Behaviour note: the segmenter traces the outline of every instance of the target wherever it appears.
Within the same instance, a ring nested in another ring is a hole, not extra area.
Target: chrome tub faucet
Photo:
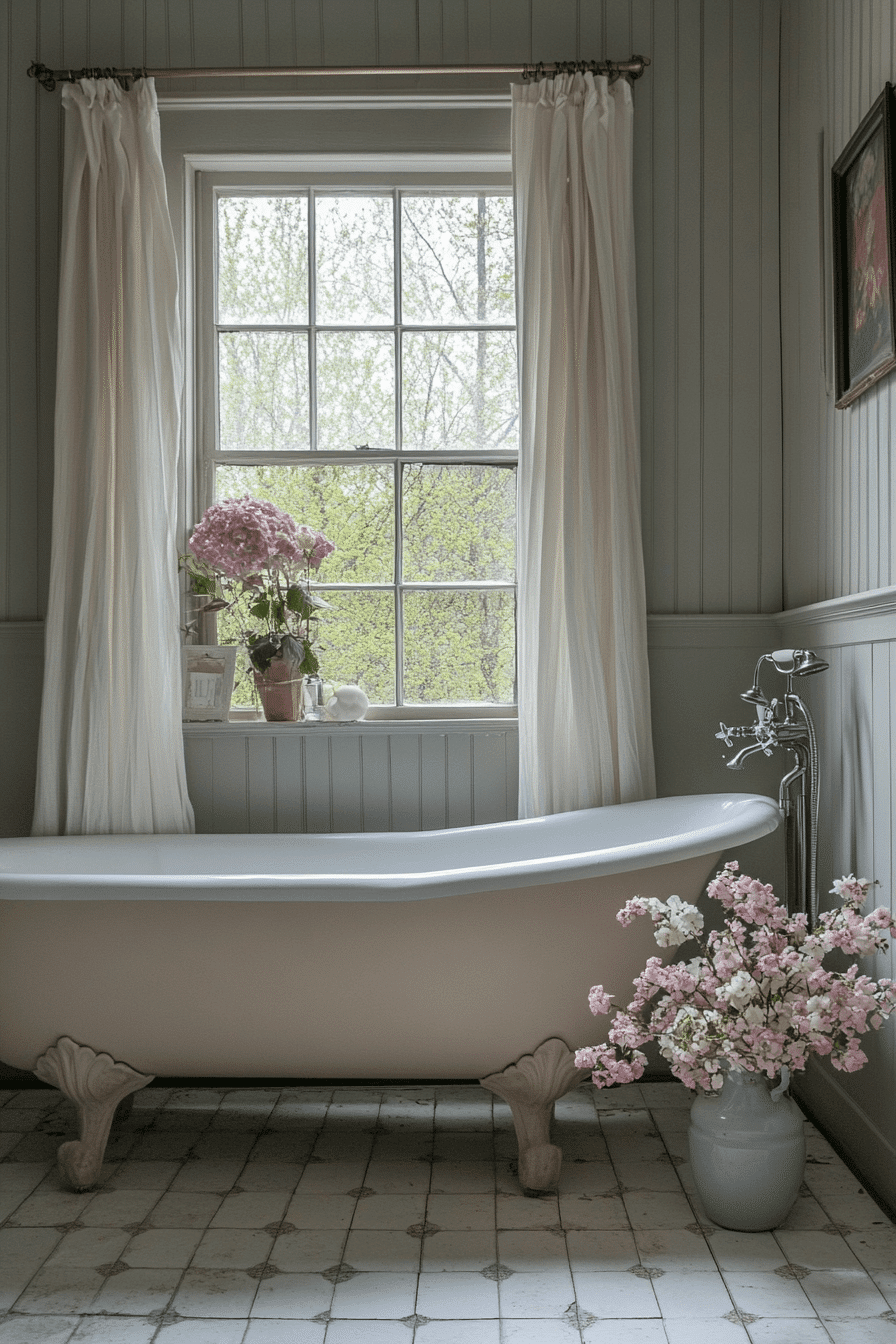
[[[810,927],[814,926],[818,913],[817,878],[816,874],[819,767],[815,727],[807,706],[793,688],[793,679],[827,670],[829,665],[810,650],[783,649],[761,655],[757,662],[751,687],[741,694],[741,699],[756,706],[757,718],[753,725],[729,727],[722,723],[715,737],[730,747],[737,740],[748,740],[726,763],[729,769],[741,770],[748,757],[760,752],[769,757],[779,749],[790,751],[796,760],[793,766],[782,778],[779,787],[779,805],[785,817],[785,830],[788,908],[807,913]],[[783,696],[769,699],[760,687],[760,670],[766,662],[787,679]]]

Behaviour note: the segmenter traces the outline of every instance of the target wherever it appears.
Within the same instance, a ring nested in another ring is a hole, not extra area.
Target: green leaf
[[[266,598],[260,598],[254,603],[250,605],[249,610],[250,614],[257,616],[263,619],[268,617],[270,609],[270,601]]]

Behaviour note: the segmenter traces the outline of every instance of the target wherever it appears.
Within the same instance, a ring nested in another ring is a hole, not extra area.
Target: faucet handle
[[[715,738],[721,741],[728,747],[733,746],[732,730],[720,721],[720,731],[715,734]]]

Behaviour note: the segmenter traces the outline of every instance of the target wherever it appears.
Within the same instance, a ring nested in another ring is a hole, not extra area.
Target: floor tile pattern
[[[738,1233],[716,1227],[702,1210],[689,1169],[687,1135],[690,1093],[673,1081],[597,1091],[586,1085],[558,1102],[554,1136],[565,1152],[558,1194],[526,1199],[515,1176],[516,1145],[509,1109],[478,1086],[191,1089],[149,1088],[135,1095],[133,1110],[112,1132],[99,1187],[86,1195],[62,1190],[54,1161],[57,1146],[74,1133],[74,1108],[53,1090],[0,1091],[0,1344],[449,1344],[896,1344],[896,1228],[812,1126],[806,1125],[809,1156],[804,1187],[784,1227],[772,1233]]]

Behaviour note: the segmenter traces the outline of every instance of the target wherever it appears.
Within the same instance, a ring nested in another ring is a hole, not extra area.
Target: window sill
[[[271,722],[243,717],[226,721],[184,721],[182,725],[185,735],[250,733],[254,735],[272,735],[286,732],[308,734],[325,731],[339,732],[360,731],[366,734],[418,733],[428,731],[441,732],[466,732],[478,730],[515,729],[517,725],[516,711],[511,715],[468,716],[409,718],[367,718],[358,721],[340,722],[330,720],[286,722]]]

